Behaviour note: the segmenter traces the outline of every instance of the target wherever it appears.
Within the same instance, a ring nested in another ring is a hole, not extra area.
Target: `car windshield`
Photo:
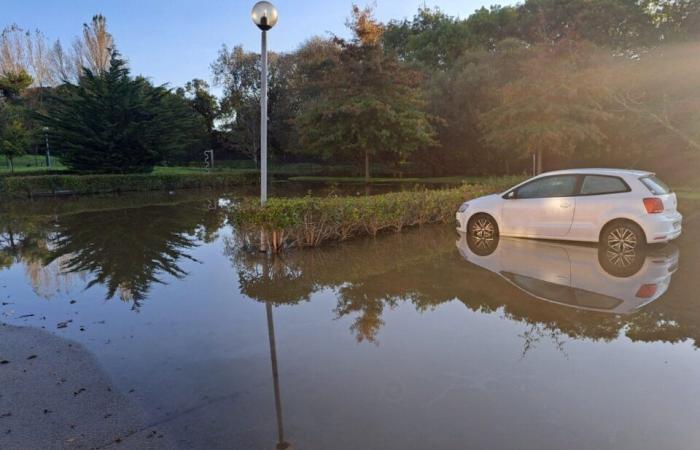
[[[671,193],[671,188],[665,183],[657,177],[652,175],[640,178],[640,180],[649,190],[652,194],[657,195],[663,195]]]

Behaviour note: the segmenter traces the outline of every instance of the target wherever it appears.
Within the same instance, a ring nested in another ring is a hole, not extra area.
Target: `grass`
[[[52,167],[46,167],[45,162],[45,157],[42,155],[24,155],[14,159],[14,173],[19,174],[33,172],[62,171],[66,169],[57,158],[52,158]],[[0,165],[0,174],[11,174],[9,164],[6,159]]]
[[[680,189],[675,191],[679,199],[694,200],[700,200],[700,189]]]
[[[487,179],[511,179],[515,182],[521,181],[522,177],[518,176],[495,177],[475,176],[447,176],[443,177],[411,177],[405,178],[383,177],[373,177],[369,178],[369,182],[378,184],[387,183],[412,184],[436,184],[453,185],[483,183]],[[288,179],[289,181],[304,182],[316,182],[346,184],[361,184],[366,182],[365,177],[343,177],[321,176],[293,176]]]
[[[61,174],[22,176],[0,177],[0,196],[11,198],[31,198],[41,196],[70,195],[79,195],[147,191],[164,191],[186,189],[199,189],[204,188],[221,189],[259,183],[259,177],[253,173],[236,173],[228,171],[215,173],[142,174],[77,175],[73,174]]]

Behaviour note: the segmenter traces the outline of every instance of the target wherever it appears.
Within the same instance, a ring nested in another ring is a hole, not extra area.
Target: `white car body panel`
[[[643,184],[640,178],[652,176],[651,172],[616,169],[578,169],[544,173],[530,179],[500,194],[491,195],[464,202],[469,205],[466,211],[456,213],[459,231],[465,232],[470,218],[476,213],[486,213],[493,217],[498,225],[500,234],[504,236],[594,242],[598,242],[602,230],[609,222],[619,219],[629,220],[639,225],[644,232],[648,243],[668,242],[678,237],[682,230],[682,216],[677,210],[677,199],[675,194],[655,195]],[[629,192],[561,197],[510,199],[504,198],[507,194],[532,181],[557,175],[574,175],[578,176],[595,175],[619,178],[629,187]],[[650,214],[644,209],[643,198],[656,197],[662,200],[665,210],[661,213]]]

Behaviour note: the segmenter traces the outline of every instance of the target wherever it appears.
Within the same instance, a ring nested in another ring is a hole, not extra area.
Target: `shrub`
[[[55,175],[20,177],[0,177],[0,195],[7,197],[28,197],[59,194],[64,193],[79,194],[117,193],[122,192],[188,189],[199,188],[222,188],[257,183],[259,179],[258,174],[246,173],[194,173],[190,174],[137,174],[115,175]]]
[[[269,247],[276,251],[287,246],[298,246],[302,247],[317,246],[328,241],[342,241],[358,236],[366,235],[373,236],[386,231],[399,232],[405,227],[434,223],[446,223],[454,219],[454,214],[460,203],[465,200],[501,190],[511,185],[516,180],[512,178],[488,179],[478,184],[466,184],[458,188],[438,190],[418,190],[397,192],[374,196],[358,197],[334,197],[272,198],[263,207],[251,199],[233,206],[231,218],[244,238],[250,240],[259,235],[261,229],[266,231]]]

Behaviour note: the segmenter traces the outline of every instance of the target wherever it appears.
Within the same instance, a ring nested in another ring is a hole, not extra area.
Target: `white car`
[[[632,249],[647,243],[659,243],[671,241],[681,234],[682,215],[677,211],[677,198],[667,185],[650,172],[616,169],[577,169],[544,173],[528,180],[502,193],[477,198],[462,204],[456,215],[459,231],[475,236],[486,237],[505,236],[604,243],[617,249]]]
[[[615,252],[604,246],[590,246],[508,238],[485,240],[461,233],[456,245],[465,260],[495,273],[511,284],[535,298],[564,306],[592,311],[619,314],[630,314],[661,297],[668,290],[673,273],[678,269],[679,249],[673,244],[646,252],[646,246],[631,252]]]

